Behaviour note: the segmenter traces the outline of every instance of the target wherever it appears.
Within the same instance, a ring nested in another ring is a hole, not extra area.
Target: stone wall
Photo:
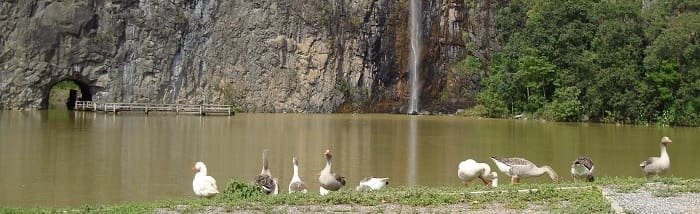
[[[255,1],[187,0],[24,0],[26,1],[0,1],[0,109],[46,108],[50,88],[57,82],[68,79],[80,84],[84,96],[98,102],[195,103],[233,104],[242,111],[255,112],[402,112],[406,105],[408,94],[408,1],[380,0],[259,0]],[[473,104],[473,99],[460,92],[464,87],[478,91],[478,77],[456,77],[449,67],[469,53],[487,60],[489,51],[497,47],[492,39],[495,3],[484,1],[467,5],[461,0],[423,0],[424,48],[421,76],[422,84],[421,107],[433,111],[450,111]],[[464,46],[471,41],[476,43],[475,49]]]

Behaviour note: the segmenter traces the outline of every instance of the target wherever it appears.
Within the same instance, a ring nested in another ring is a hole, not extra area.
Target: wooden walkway
[[[194,113],[202,115],[213,114],[220,114],[233,115],[232,106],[230,105],[220,105],[208,104],[198,105],[176,104],[158,104],[136,103],[98,103],[90,101],[76,101],[74,109],[78,111],[111,112],[115,113],[125,111],[133,111],[144,112],[146,115],[150,112],[159,112]]]

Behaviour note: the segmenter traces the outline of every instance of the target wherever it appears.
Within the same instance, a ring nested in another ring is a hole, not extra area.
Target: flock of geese
[[[519,183],[521,178],[534,177],[546,174],[556,183],[559,179],[557,174],[550,166],[543,166],[539,167],[529,160],[517,157],[507,158],[490,157],[500,171],[510,177],[511,184]],[[457,176],[465,184],[478,178],[486,185],[497,186],[498,180],[498,173],[492,170],[487,163],[481,163],[471,159],[468,159],[459,163]],[[326,195],[333,191],[337,191],[347,184],[344,177],[332,171],[332,155],[330,150],[326,150],[324,154],[326,158],[326,164],[319,174],[318,181],[320,185],[319,191],[321,195]],[[192,169],[196,171],[193,181],[193,190],[196,196],[205,197],[211,197],[219,193],[215,179],[207,174],[207,168],[203,162],[196,162]],[[657,175],[670,167],[670,160],[667,151],[667,146],[672,142],[670,138],[664,136],[661,140],[661,152],[659,157],[651,157],[641,162],[640,166],[645,176]],[[254,182],[265,194],[279,194],[279,180],[271,175],[268,164],[268,149],[263,151],[262,161],[263,163],[261,173],[254,178]],[[574,179],[583,178],[590,182],[594,181],[593,172],[595,168],[592,160],[587,157],[578,157],[572,162],[570,174]],[[308,193],[306,185],[298,175],[298,158],[292,157],[293,173],[288,189],[289,193]],[[388,185],[388,178],[365,177],[356,188],[357,191],[378,190]]]

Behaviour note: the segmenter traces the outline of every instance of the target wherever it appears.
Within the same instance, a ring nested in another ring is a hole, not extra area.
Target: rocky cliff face
[[[46,107],[50,88],[56,83],[66,79],[75,81],[81,88],[83,98],[101,102],[194,103],[234,104],[243,111],[258,112],[343,112],[352,111],[381,112],[399,112],[406,106],[408,94],[408,2],[384,0],[340,0],[330,1],[296,0],[225,1],[215,0],[123,0],[51,1],[0,1],[0,107],[6,109]],[[421,109],[448,111],[471,104],[474,98],[462,93],[463,89],[477,90],[478,78],[455,75],[450,66],[469,53],[488,61],[488,53],[497,46],[492,41],[496,3],[485,1],[466,5],[460,0],[423,1],[423,38],[424,50],[421,71],[422,88]]]

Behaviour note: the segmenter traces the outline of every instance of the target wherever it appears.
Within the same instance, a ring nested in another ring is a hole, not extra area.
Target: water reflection
[[[457,164],[467,158],[489,163],[489,156],[521,156],[541,165],[551,165],[563,178],[568,179],[568,166],[577,155],[588,155],[595,161],[597,176],[641,176],[639,161],[659,154],[658,142],[661,136],[670,136],[674,142],[669,148],[672,164],[670,175],[700,178],[700,171],[692,170],[695,152],[700,150],[696,140],[700,133],[699,128],[623,126],[597,124],[543,123],[534,121],[480,120],[470,118],[371,114],[241,114],[231,117],[202,117],[191,115],[157,114],[98,114],[86,112],[46,111],[30,112],[0,111],[0,169],[0,206],[75,206],[87,204],[186,198],[191,197],[192,166],[196,160],[206,162],[210,173],[223,186],[230,179],[249,181],[260,172],[262,149],[271,149],[270,164],[272,174],[287,186],[292,174],[292,156],[299,157],[301,177],[315,194],[318,190],[317,177],[325,162],[323,151],[330,148],[334,154],[334,171],[347,177],[347,189],[352,189],[365,176],[389,177],[392,185],[459,186],[456,174]],[[547,182],[548,178],[530,179],[525,182]]]
[[[417,116],[413,116],[409,116],[408,136],[408,143],[407,147],[408,153],[407,160],[408,166],[406,172],[407,180],[406,184],[411,185],[415,185],[417,184],[416,180],[417,176],[417,162],[418,158],[417,153],[417,145],[418,127]]]

